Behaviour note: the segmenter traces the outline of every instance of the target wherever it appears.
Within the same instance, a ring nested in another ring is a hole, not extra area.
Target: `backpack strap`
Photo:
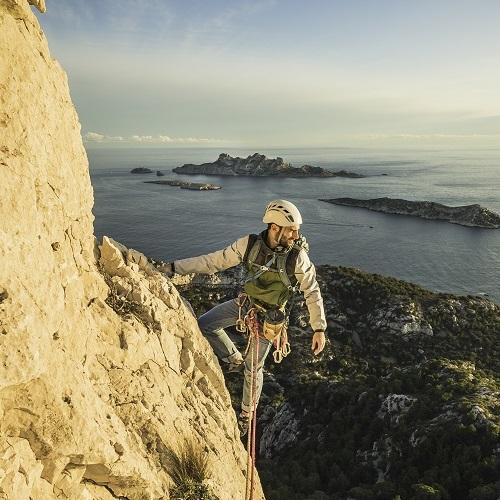
[[[246,282],[257,280],[262,274],[269,270],[271,265],[275,262],[277,254],[273,253],[271,259],[263,265],[256,264],[255,262],[260,252],[263,241],[261,235],[250,234],[243,261],[246,265],[248,270],[251,274],[247,277]]]
[[[289,254],[291,250],[290,251],[277,254],[277,269],[280,279],[285,286],[290,290],[293,288],[289,277],[287,271],[287,262]]]
[[[299,239],[297,240],[289,253],[287,262],[286,263],[286,271],[290,279],[295,290],[298,282],[295,276],[295,271],[297,260],[301,250],[304,250],[307,254],[309,251],[309,245],[304,235],[301,235]]]
[[[295,245],[290,251],[287,256],[285,270],[286,270],[286,274],[290,282],[290,284],[294,289],[297,285],[298,281],[295,275],[295,270],[297,261],[301,248]]]
[[[242,263],[247,263],[249,260],[250,253],[259,237],[259,235],[255,234],[250,234],[249,233],[247,246],[242,260],[244,262]],[[253,256],[252,263],[255,259],[257,254],[258,254],[258,250],[257,248],[257,253]]]

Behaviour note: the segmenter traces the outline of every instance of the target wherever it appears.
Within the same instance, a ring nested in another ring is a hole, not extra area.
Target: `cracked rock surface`
[[[221,500],[245,497],[245,454],[220,368],[191,311],[170,281],[157,273],[148,274],[124,258],[125,247],[107,238],[98,246],[93,237],[93,197],[86,154],[82,144],[79,121],[70,98],[66,75],[50,54],[46,40],[27,0],[7,0],[0,3],[0,163],[2,174],[0,205],[0,436],[0,497],[11,499],[151,499],[168,498],[170,478],[164,457],[166,447],[176,445],[189,436],[207,452],[212,473],[210,485]],[[45,9],[44,1],[31,1],[40,11]]]

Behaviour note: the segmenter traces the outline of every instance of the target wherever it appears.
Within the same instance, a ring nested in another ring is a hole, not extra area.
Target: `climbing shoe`
[[[235,373],[243,371],[244,367],[244,362],[242,361],[238,363],[229,363],[229,365],[227,369],[227,373]]]
[[[238,417],[238,427],[240,431],[240,436],[242,437],[246,435],[247,434],[250,422],[250,414],[248,414],[240,413]]]
[[[227,369],[227,373],[239,372],[243,370],[244,366],[244,360],[240,352],[235,352],[226,359],[228,363]]]

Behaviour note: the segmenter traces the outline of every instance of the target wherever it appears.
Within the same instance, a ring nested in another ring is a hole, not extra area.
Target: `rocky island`
[[[395,199],[384,197],[380,198],[363,200],[350,198],[321,199],[321,201],[339,205],[362,208],[389,214],[408,215],[420,217],[425,219],[446,221],[452,223],[472,227],[476,227],[492,229],[496,229],[500,228],[500,215],[477,204],[454,207],[428,201],[410,201],[402,199]]]
[[[222,187],[214,184],[206,183],[195,183],[185,182],[173,180],[162,180],[160,181],[144,181],[144,183],[149,183],[153,184],[166,185],[178,187],[182,189],[195,190],[201,191],[206,190],[218,190]]]
[[[262,177],[266,176],[287,177],[337,177],[360,178],[364,177],[363,175],[342,170],[338,172],[333,172],[322,168],[309,165],[304,165],[300,167],[293,167],[289,162],[285,162],[280,156],[274,159],[268,158],[264,155],[257,153],[250,155],[246,158],[237,157],[233,157],[225,153],[221,153],[215,162],[198,165],[192,164],[185,164],[180,167],[174,168],[173,171],[178,174],[232,176],[255,176]]]
[[[150,169],[145,167],[138,167],[131,170],[130,173],[135,174],[149,174],[154,172]]]

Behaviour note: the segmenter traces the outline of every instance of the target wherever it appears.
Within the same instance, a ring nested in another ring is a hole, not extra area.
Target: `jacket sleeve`
[[[191,258],[173,261],[175,273],[183,275],[192,273],[205,274],[212,274],[235,266],[241,263],[243,259],[248,243],[248,235],[239,239],[223,249],[212,253]]]
[[[324,310],[323,301],[318,283],[316,279],[316,272],[315,267],[310,260],[307,252],[302,250],[298,255],[295,268],[295,275],[300,286],[300,290],[303,294],[309,314],[309,321],[313,330],[326,330],[327,325]]]

